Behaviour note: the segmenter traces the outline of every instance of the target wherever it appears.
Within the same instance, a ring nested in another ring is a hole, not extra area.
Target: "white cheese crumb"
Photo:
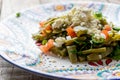
[[[99,58],[102,59],[102,55],[99,55]]]
[[[71,40],[72,39],[71,36],[66,36],[66,40]]]
[[[65,38],[63,37],[59,37],[55,39],[55,43],[53,44],[57,47],[60,47],[64,44],[65,40]]]
[[[59,29],[62,25],[64,23],[63,19],[57,19],[52,25],[52,29],[57,29],[55,28]]]
[[[77,26],[73,28],[75,32],[77,32],[81,30],[87,30],[88,28],[80,26]]]

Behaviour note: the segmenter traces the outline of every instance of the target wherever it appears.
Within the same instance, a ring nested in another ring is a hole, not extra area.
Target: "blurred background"
[[[31,7],[38,5],[40,5],[46,3],[53,2],[68,1],[83,1],[84,0],[25,0],[24,1],[22,0],[0,0],[0,21],[4,19],[10,15],[21,10]],[[37,75],[30,73],[16,67],[15,67],[2,59],[1,57],[0,59],[0,80],[51,80],[51,79],[43,77],[41,77]],[[85,0],[84,1],[87,1],[102,2],[113,3],[120,4],[120,0]]]

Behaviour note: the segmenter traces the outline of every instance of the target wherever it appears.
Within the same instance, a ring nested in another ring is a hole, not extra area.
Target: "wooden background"
[[[56,2],[63,1],[72,1],[70,0],[0,0],[0,20],[2,20],[7,17],[13,13],[18,12],[20,10],[33,6],[39,5],[45,3],[51,2],[55,2],[58,1]],[[0,59],[0,80],[51,80],[51,79],[39,76],[25,71],[16,67],[15,67],[2,59],[1,57]],[[83,0],[86,1],[95,1],[104,2],[113,3],[120,4],[120,0]],[[82,0],[73,0],[76,1],[84,1]]]

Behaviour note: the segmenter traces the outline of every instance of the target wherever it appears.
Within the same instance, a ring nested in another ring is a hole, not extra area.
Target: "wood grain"
[[[47,78],[36,75],[32,73],[30,73],[21,69],[18,68],[10,64],[1,58],[0,59],[0,80],[53,80],[48,78]],[[1,20],[5,18],[13,13],[18,12],[19,10],[27,8],[41,4],[51,2],[58,2],[62,0],[23,0],[25,1],[21,0],[0,0],[0,12]],[[120,0],[83,0],[86,1],[96,1],[107,2],[120,4]],[[82,0],[73,0],[75,1],[84,1]],[[68,1],[68,0],[64,0],[64,1]],[[69,1],[73,1],[71,0],[69,0]]]

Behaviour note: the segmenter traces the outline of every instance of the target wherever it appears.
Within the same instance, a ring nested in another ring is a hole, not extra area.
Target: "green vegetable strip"
[[[51,50],[53,54],[60,55],[60,51],[57,47],[53,47],[49,50]]]
[[[107,50],[103,53],[99,54],[98,53],[96,54],[91,54],[87,56],[87,60],[88,60],[92,61],[90,60],[94,61],[99,60],[109,55],[113,50],[113,49],[109,47],[105,49]]]
[[[67,49],[70,61],[73,63],[76,63],[77,61],[77,56],[76,52],[77,54],[76,46],[74,45],[72,46],[67,46]]]
[[[110,57],[116,60],[120,60],[120,45],[117,44],[117,45],[111,55],[113,55]]]
[[[74,38],[70,40],[66,40],[65,43],[67,46],[72,45],[75,43],[80,44],[82,40],[83,41],[86,40],[86,37],[80,37],[78,38]]]
[[[67,46],[74,44],[74,41],[78,39],[76,38],[74,38],[70,40],[66,40],[65,43]]]
[[[78,58],[80,62],[82,62],[86,60],[85,57],[83,57],[79,56]]]
[[[91,54],[87,56],[87,60],[92,61],[96,61],[102,59],[102,56],[99,54]]]
[[[77,32],[77,37],[79,37],[84,34],[87,34],[87,30],[81,30]]]
[[[106,52],[106,47],[102,47],[104,48],[91,49],[86,50],[82,51],[83,54],[87,54],[94,53],[99,53]]]
[[[34,34],[33,33],[32,38],[37,41],[41,41],[44,40],[44,36],[42,36],[39,34]]]
[[[101,54],[102,58],[103,58],[109,55],[109,53],[110,55],[113,50],[113,48],[109,47],[105,49],[107,50],[106,51],[102,53]]]
[[[62,57],[63,57],[67,56],[67,52],[66,48],[62,49],[62,50],[56,47],[52,47],[54,48],[51,48],[51,50],[53,53],[54,54],[58,55]]]
[[[66,57],[67,55],[67,49],[65,48],[61,50],[60,49],[60,54],[62,57]]]
[[[120,55],[116,56],[113,56],[113,59],[118,60],[120,60]]]

